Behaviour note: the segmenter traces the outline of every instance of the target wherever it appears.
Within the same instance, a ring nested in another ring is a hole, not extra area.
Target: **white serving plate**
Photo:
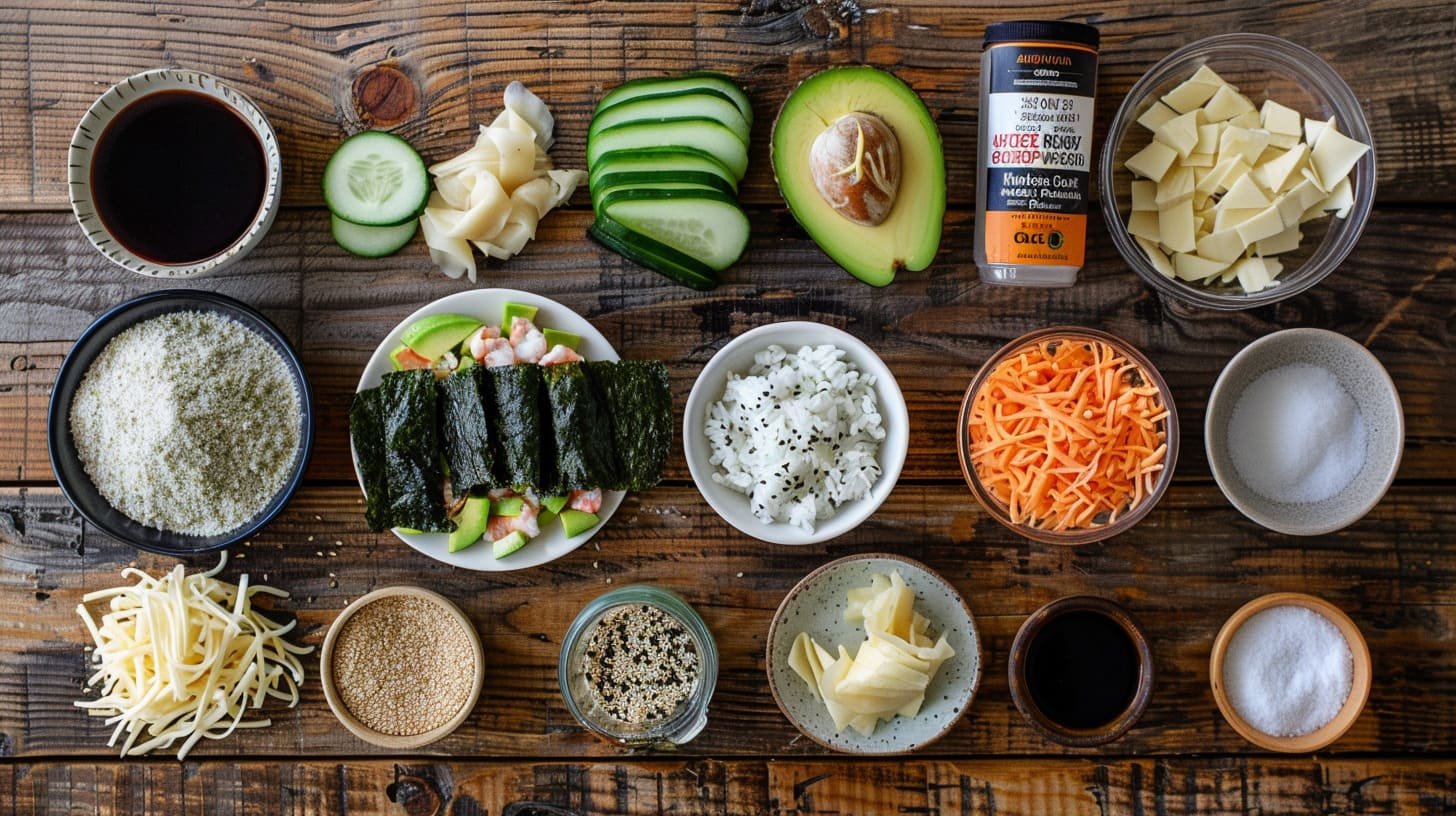
[[[540,328],[553,328],[574,333],[582,338],[580,352],[586,360],[615,361],[621,358],[604,336],[584,318],[562,304],[541,296],[518,290],[494,288],[468,291],[446,296],[418,309],[395,327],[383,340],[371,356],[356,387],[356,392],[378,386],[385,374],[393,369],[388,353],[402,343],[401,336],[408,326],[425,316],[449,313],[475,316],[488,323],[498,320],[507,302],[538,307],[535,323]],[[573,537],[567,537],[559,523],[553,523],[524,547],[503,558],[494,559],[489,541],[483,540],[468,548],[452,553],[448,551],[448,535],[444,533],[407,534],[395,529],[393,533],[412,548],[438,561],[462,568],[480,571],[507,571],[530,568],[551,562],[577,549],[591,539],[615,513],[626,492],[604,490],[598,526]],[[351,450],[356,476],[363,490],[363,481],[351,439]]]

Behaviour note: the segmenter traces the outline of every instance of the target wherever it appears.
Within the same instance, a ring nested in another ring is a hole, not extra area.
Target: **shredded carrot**
[[[970,455],[978,480],[1006,509],[1014,522],[1048,530],[1060,531],[1108,525],[1150,496],[1164,469],[1168,411],[1158,391],[1135,363],[1104,342],[1088,339],[1050,339],[1009,357],[991,372],[973,398],[969,419]]]

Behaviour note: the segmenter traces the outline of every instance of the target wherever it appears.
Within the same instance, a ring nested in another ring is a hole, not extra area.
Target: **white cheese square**
[[[1133,180],[1132,185],[1132,211],[1157,211],[1156,200],[1157,183],[1145,180]]]
[[[1127,225],[1127,230],[1132,235],[1154,241],[1160,241],[1159,217],[1157,211],[1135,211],[1130,214]]]
[[[1279,233],[1285,228],[1277,206],[1272,204],[1253,217],[1234,226],[1243,242],[1247,246],[1255,243],[1259,240],[1270,237]]]
[[[1174,252],[1190,253],[1196,249],[1196,228],[1191,200],[1162,209],[1158,212],[1159,224],[1159,242]]]
[[[1209,122],[1222,122],[1244,113],[1251,112],[1257,112],[1253,105],[1246,97],[1234,90],[1229,86],[1225,85],[1219,87],[1203,107],[1204,114]]]
[[[1245,175],[1234,182],[1218,203],[1219,209],[1262,209],[1270,205],[1271,201],[1254,181],[1252,175]]]
[[[1260,119],[1258,111],[1251,109],[1228,120],[1228,124],[1232,126],[1237,126],[1252,129],[1260,127]]]
[[[1334,125],[1336,120],[1333,115],[1329,120],[1323,121],[1307,118],[1304,121],[1304,135],[1306,143],[1313,145],[1317,142],[1320,133],[1325,127]]]
[[[1303,236],[1297,221],[1293,225],[1289,226],[1283,231],[1275,235],[1257,242],[1255,246],[1259,255],[1264,256],[1275,255],[1296,250],[1299,246]]]
[[[1177,152],[1172,148],[1158,141],[1154,141],[1125,161],[1125,167],[1129,170],[1138,175],[1156,182],[1163,177],[1178,156]]]
[[[1158,184],[1155,199],[1155,204],[1157,208],[1183,203],[1192,199],[1194,187],[1194,182],[1192,169],[1187,167],[1174,167],[1168,172]]]
[[[1269,143],[1270,133],[1261,129],[1251,129],[1228,125],[1223,131],[1219,140],[1218,155],[1220,160],[1237,157],[1252,166]]]
[[[1179,114],[1187,113],[1200,107],[1211,98],[1216,96],[1218,91],[1228,87],[1227,85],[1217,85],[1194,81],[1190,79],[1177,86],[1162,97],[1163,102]]]
[[[1233,267],[1240,285],[1246,293],[1255,293],[1268,287],[1273,282],[1264,258],[1255,257],[1241,260]]]
[[[1286,135],[1298,139],[1302,131],[1302,117],[1298,112],[1271,99],[1266,99],[1260,111],[1262,127],[1274,134]]]
[[[1263,209],[1246,209],[1225,208],[1217,210],[1213,228],[1215,232],[1235,227],[1253,218],[1261,213]]]
[[[1246,245],[1235,228],[1212,232],[1198,240],[1196,246],[1196,255],[1211,260],[1221,262],[1226,265],[1232,263],[1243,255]]]
[[[1135,236],[1135,240],[1157,272],[1168,278],[1173,278],[1175,273],[1171,262],[1168,257],[1159,247],[1157,241]]]
[[[1219,274],[1229,267],[1229,263],[1208,259],[1195,254],[1185,253],[1178,253],[1173,256],[1174,273],[1179,279],[1190,282],[1198,282]]]
[[[1345,136],[1333,127],[1326,127],[1321,132],[1311,154],[1311,163],[1322,180],[1328,185],[1335,184],[1349,174],[1359,160],[1370,150],[1369,146]]]
[[[1176,117],[1179,113],[1160,101],[1155,101],[1146,111],[1137,118],[1137,123],[1150,131],[1155,131],[1165,123]]]
[[[1308,158],[1309,153],[1307,145],[1300,143],[1290,150],[1254,168],[1252,175],[1261,186],[1270,191],[1280,191],[1288,188],[1291,177],[1299,179],[1298,170]],[[1326,178],[1325,174],[1321,171],[1320,178]]]
[[[1199,128],[1201,112],[1196,109],[1169,120],[1154,133],[1155,140],[1174,149],[1180,158],[1187,157],[1199,141]]]

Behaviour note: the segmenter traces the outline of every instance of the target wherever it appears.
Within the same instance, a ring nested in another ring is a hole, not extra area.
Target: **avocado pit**
[[[872,113],[857,111],[839,117],[814,139],[810,151],[810,171],[819,194],[830,207],[841,216],[855,223],[867,226],[877,226],[885,221],[894,206],[901,178],[901,159],[899,143],[894,132],[884,120]]]

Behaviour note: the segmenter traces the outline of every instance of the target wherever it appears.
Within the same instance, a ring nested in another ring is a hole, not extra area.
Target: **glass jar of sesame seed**
[[[576,618],[563,640],[558,675],[565,705],[584,727],[611,741],[627,746],[667,749],[689,742],[706,726],[708,706],[716,684],[718,657],[715,641],[699,615],[678,594],[650,585],[631,585],[608,592],[588,604]]]

